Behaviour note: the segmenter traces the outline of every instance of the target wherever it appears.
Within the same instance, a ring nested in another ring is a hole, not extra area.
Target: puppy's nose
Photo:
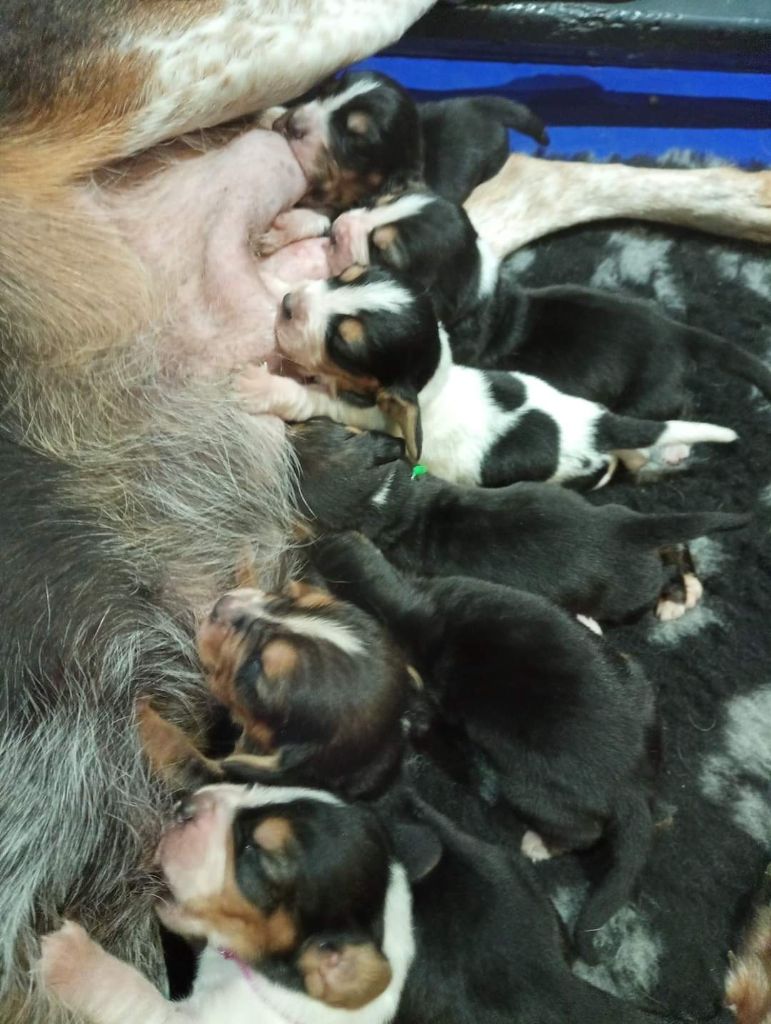
[[[291,292],[284,295],[281,304],[281,308],[284,318],[291,320],[293,315],[293,309],[294,301]]]
[[[286,138],[296,140],[302,139],[308,132],[303,124],[301,116],[298,116],[297,111],[288,111],[276,120],[273,125],[273,129],[283,134]]]
[[[210,617],[214,622],[223,623],[233,623],[236,618],[240,617],[243,613],[243,601],[235,595],[227,594],[217,600],[210,613]]]
[[[181,824],[187,823],[195,818],[198,810],[198,804],[193,793],[186,793],[177,802],[174,808],[174,816],[176,821]]]

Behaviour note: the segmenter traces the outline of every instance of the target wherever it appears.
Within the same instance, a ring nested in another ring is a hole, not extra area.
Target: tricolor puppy
[[[483,96],[453,99],[417,105],[404,88],[388,76],[374,72],[349,72],[326,82],[312,101],[288,110],[275,120],[273,128],[285,135],[310,185],[302,206],[333,215],[385,192],[400,191],[412,183],[426,182],[435,192],[461,203],[479,183],[495,175],[503,165],[509,153],[507,128],[516,129],[543,143],[548,141],[542,122],[524,106],[501,96]],[[256,244],[265,255],[291,240],[323,233],[328,226],[326,218],[305,208],[280,215],[271,229]]]
[[[647,857],[651,835],[648,747],[654,709],[652,688],[640,668],[571,616],[542,598],[502,586],[460,577],[412,579],[396,570],[369,540],[356,533],[321,539],[314,547],[313,561],[335,591],[380,618],[421,674],[440,713],[486,756],[497,780],[499,800],[513,809],[531,830],[523,840],[522,851],[537,860],[557,850],[585,849],[605,839],[612,865],[588,897],[576,925],[576,941],[585,959],[592,956],[592,933],[624,904]]]
[[[50,992],[94,1024],[194,1024],[344,1024],[386,1024],[393,1019],[414,953],[410,891],[405,871],[391,854],[388,840],[371,810],[349,805],[322,791],[260,786],[217,785],[200,790],[182,805],[178,821],[163,837],[156,857],[169,893],[158,911],[165,926],[187,939],[205,943],[192,996],[174,1005],[133,968],[111,956],[73,922],[43,939],[42,980]]]
[[[497,487],[520,480],[607,483],[619,459],[634,471],[653,458],[674,464],[686,458],[690,445],[699,442],[730,443],[738,437],[734,431],[714,424],[672,420],[661,422],[617,416],[598,404],[560,392],[540,378],[518,372],[486,371],[454,364],[447,332],[437,323],[429,297],[401,277],[381,268],[351,268],[335,280],[305,283],[284,297],[276,323],[277,344],[283,353],[306,370],[331,383],[332,395],[286,378],[268,378],[257,369],[240,382],[253,412],[273,412],[288,420],[303,420],[321,414],[351,425],[402,432],[410,459],[421,459],[428,470],[451,482]]]
[[[406,664],[384,629],[361,610],[307,584],[291,583],[283,593],[270,595],[255,589],[240,588],[220,598],[198,629],[198,649],[211,692],[243,730],[234,755],[222,761],[216,770],[231,778],[320,786],[354,797],[382,788],[399,766],[403,742],[403,723],[415,686]]]
[[[318,534],[356,528],[372,539],[396,567],[429,576],[470,576],[540,594],[568,610],[601,621],[623,621],[655,608],[659,617],[673,618],[682,613],[700,596],[700,580],[689,570],[672,579],[671,563],[675,545],[712,531],[740,528],[748,522],[748,515],[714,512],[642,514],[617,504],[593,505],[573,491],[540,483],[517,483],[504,488],[477,488],[452,484],[428,474],[413,479],[408,465],[402,460],[403,442],[377,432],[356,432],[321,418],[293,426],[290,433],[301,467],[300,487],[311,530]]]
[[[392,269],[429,291],[437,316],[446,328],[455,361],[473,367],[517,370],[534,375],[565,392],[603,404],[615,413],[656,419],[680,415],[687,402],[685,379],[692,366],[706,363],[749,382],[771,398],[771,371],[760,359],[713,333],[669,319],[652,302],[572,284],[523,289],[477,235],[464,209],[426,190],[416,189],[365,209],[352,210],[339,217],[332,227],[331,268],[338,273],[351,263],[380,265]]]
[[[507,128],[515,129],[546,145],[548,139],[542,122],[525,106],[500,96],[478,96],[417,104],[400,84],[384,74],[368,71],[346,73],[322,86],[315,100],[287,111],[273,126],[285,134],[311,186],[308,199],[326,207],[349,208],[358,197],[424,180],[436,193],[461,203],[479,183],[495,175],[509,154]]]

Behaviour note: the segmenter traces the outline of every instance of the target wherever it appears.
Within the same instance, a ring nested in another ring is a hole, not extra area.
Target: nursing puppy
[[[549,142],[542,121],[523,105],[500,96],[477,96],[417,104],[400,84],[381,72],[348,72],[322,86],[315,100],[289,110],[273,126],[285,134],[311,185],[306,201],[340,210],[350,207],[355,196],[373,196],[383,189],[397,188],[422,180],[436,192],[456,202],[462,202],[478,184],[498,173],[509,153],[507,128],[515,129],[543,144]]]
[[[497,174],[509,155],[507,128],[516,129],[544,144],[548,141],[542,122],[524,106],[501,96],[480,96],[417,104],[403,87],[388,76],[374,72],[349,72],[324,84],[312,101],[285,111],[273,124],[287,139],[310,185],[302,207],[282,213],[256,244],[265,256],[291,241],[325,233],[329,226],[327,214],[334,216],[381,193],[400,190],[422,180],[440,195],[461,203],[477,185]]]
[[[508,588],[460,577],[412,580],[403,575],[360,533],[322,539],[314,546],[313,560],[333,591],[360,605],[385,623],[425,681],[427,692],[443,715],[486,755],[495,773],[500,796],[532,830],[522,840],[523,852],[537,860],[551,851],[590,848],[602,838],[607,842],[613,866],[587,898],[576,925],[576,941],[583,957],[592,959],[592,934],[624,904],[647,857],[651,836],[647,745],[654,714],[652,687],[634,662],[617,654],[589,629],[541,598]]]
[[[525,289],[503,270],[487,245],[478,237],[464,209],[426,190],[414,190],[366,209],[352,210],[337,219],[332,228],[332,268],[339,273],[352,263],[380,265],[392,269],[429,291],[437,317],[446,328],[455,361],[469,366],[517,370],[538,376],[560,390],[604,405],[614,412],[645,418],[665,418],[680,415],[688,400],[684,380],[691,366],[707,364],[746,380],[771,398],[771,371],[756,357],[708,331],[677,322],[662,314],[650,301],[571,284]]]
[[[248,779],[321,786],[355,798],[383,787],[400,764],[403,741],[402,722],[415,687],[403,659],[384,629],[357,608],[320,589],[294,582],[280,594],[269,595],[255,589],[241,588],[220,598],[198,629],[198,649],[211,692],[243,730],[234,755],[220,765],[230,779],[241,770]]]
[[[181,806],[178,822],[162,838],[156,857],[169,893],[157,912],[166,927],[185,938],[205,943],[192,996],[174,1005],[135,969],[107,953],[72,921],[43,939],[41,975],[48,991],[94,1024],[164,1024],[172,1019],[181,1023],[284,1024],[311,1024],[386,1024],[393,1019],[414,953],[410,893],[405,871],[391,854],[387,837],[371,811],[344,803],[324,791],[223,785],[202,788]]]
[[[520,483],[497,489],[453,485],[428,474],[413,479],[409,466],[401,458],[403,442],[382,433],[355,432],[322,418],[293,426],[290,433],[301,466],[300,490],[310,516],[308,525],[315,534],[356,528],[370,538],[397,568],[430,576],[468,575],[544,596],[570,611],[602,621],[621,621],[655,608],[659,617],[673,618],[701,593],[698,578],[689,573],[679,579],[680,599],[673,592],[661,552],[701,534],[745,526],[748,516],[728,513],[668,513],[644,515],[617,504],[594,506],[571,490],[535,483]]]
[[[388,270],[351,268],[335,280],[305,283],[284,297],[276,325],[277,344],[283,353],[303,368],[329,382],[337,397],[287,378],[267,375],[264,368],[255,368],[240,382],[252,412],[273,412],[288,420],[303,420],[321,414],[351,425],[401,432],[410,459],[421,459],[428,470],[451,482],[497,487],[520,480],[543,480],[555,483],[582,482],[601,486],[609,480],[619,459],[633,472],[653,459],[677,465],[689,454],[691,444],[702,442],[730,443],[738,438],[734,431],[714,424],[672,420],[663,422],[621,417],[592,402],[560,392],[541,379],[524,373],[480,370],[454,364],[447,334],[437,322],[428,296]]]

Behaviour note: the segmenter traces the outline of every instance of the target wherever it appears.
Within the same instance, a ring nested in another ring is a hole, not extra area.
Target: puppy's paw
[[[89,985],[89,975],[103,954],[101,947],[93,941],[83,927],[72,921],[66,921],[58,931],[48,934],[41,939],[41,957],[39,963],[40,978],[47,991],[69,1006],[77,1006],[84,987]]]
[[[660,621],[665,622],[675,621],[683,616],[687,609],[685,602],[675,601],[668,597],[662,597],[657,604],[655,612],[656,616]]]
[[[674,467],[683,463],[689,457],[691,450],[691,446],[684,444],[673,444],[669,445],[664,445],[658,448],[653,449],[652,454],[652,461],[657,464],[668,467]]]
[[[551,859],[552,853],[549,849],[540,835],[536,832],[532,830],[527,830],[522,838],[520,847],[521,853],[533,863],[537,863]]]
[[[685,573],[683,576],[683,583],[686,595],[685,606],[687,610],[693,610],[703,597],[703,586],[697,576],[692,573]]]
[[[304,209],[292,209],[278,215],[268,231],[252,237],[251,242],[254,253],[261,257],[267,257],[289,244],[304,239],[325,236],[330,230],[330,218],[315,211]]]
[[[234,383],[235,390],[247,410],[254,415],[269,414],[284,416],[287,408],[301,387],[296,381],[270,373],[266,364],[250,364],[242,369]]]
[[[587,628],[594,633],[601,636],[604,634],[601,626],[595,619],[581,614],[577,614],[576,619]]]

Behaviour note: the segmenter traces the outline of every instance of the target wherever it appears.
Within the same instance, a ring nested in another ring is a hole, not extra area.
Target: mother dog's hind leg
[[[771,171],[748,172],[729,167],[682,170],[631,167],[616,163],[602,164],[547,160],[514,154],[495,177],[479,186],[464,205],[476,229],[501,257],[540,237],[573,225],[604,219],[628,218],[679,225],[719,235],[771,243]]]

